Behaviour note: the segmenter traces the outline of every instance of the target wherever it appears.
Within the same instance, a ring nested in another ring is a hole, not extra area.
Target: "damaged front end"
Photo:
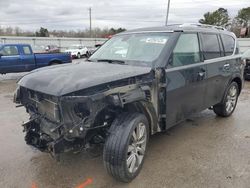
[[[161,80],[163,71],[157,70],[148,74],[122,80],[78,91],[62,96],[54,96],[35,91],[21,86],[17,90],[14,99],[15,102],[25,106],[27,112],[30,116],[30,121],[23,124],[24,130],[26,133],[25,139],[27,144],[35,147],[44,152],[48,152],[57,157],[59,153],[64,153],[70,151],[80,151],[96,145],[103,144],[109,133],[109,128],[116,117],[123,111],[138,111],[144,113],[147,117],[151,126],[151,135],[163,129],[161,122],[163,122],[160,115],[162,110],[159,106],[165,102],[165,92],[162,88]]]
[[[105,136],[103,129],[105,129],[109,122],[112,114],[112,108],[106,110],[104,119],[97,121],[96,116],[104,109],[105,105],[101,100],[93,102],[94,98],[92,97],[67,96],[61,97],[56,97],[44,94],[20,87],[16,92],[14,101],[25,106],[26,110],[30,115],[30,119],[28,122],[23,124],[24,130],[26,133],[25,139],[27,144],[31,145],[44,152],[49,152],[54,156],[69,151],[78,151],[85,147],[87,143],[102,143]]]

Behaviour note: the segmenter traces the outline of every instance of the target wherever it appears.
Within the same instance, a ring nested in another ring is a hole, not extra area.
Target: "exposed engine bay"
[[[165,90],[163,81],[164,73],[161,68],[146,74],[133,77],[81,90],[62,96],[55,96],[46,94],[26,88],[21,86],[17,89],[14,100],[17,103],[23,105],[30,116],[30,120],[23,124],[26,143],[35,147],[44,152],[49,152],[56,158],[60,153],[64,153],[70,151],[81,151],[96,145],[103,144],[106,138],[109,134],[109,128],[114,120],[121,112],[128,111],[141,112],[146,114],[151,126],[151,135],[164,129],[164,119],[158,114],[164,114],[166,109],[161,109],[159,103],[165,103]]]

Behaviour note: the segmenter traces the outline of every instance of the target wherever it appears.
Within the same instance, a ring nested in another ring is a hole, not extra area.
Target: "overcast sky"
[[[167,6],[167,0],[62,0],[58,1],[54,0],[0,0],[0,25],[9,26],[18,26],[25,30],[35,30],[42,26],[51,30],[54,29],[62,29],[69,30],[84,29],[89,27],[88,8],[92,6],[93,27],[98,27],[105,28],[116,27],[114,28],[123,27],[129,29],[141,27],[164,25],[165,21],[165,18]],[[187,22],[191,23],[198,22],[205,12],[215,10],[221,7],[227,8],[231,16],[235,16],[239,9],[250,6],[250,0],[171,0],[169,20],[169,23],[183,23]]]

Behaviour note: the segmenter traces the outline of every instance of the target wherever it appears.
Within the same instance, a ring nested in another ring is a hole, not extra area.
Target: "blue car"
[[[27,44],[5,44],[1,45],[0,43],[0,74],[12,73],[17,72],[25,72],[33,70],[41,67],[59,64],[71,63],[72,62],[71,55],[68,53],[39,53],[37,54],[33,53],[31,46]]]

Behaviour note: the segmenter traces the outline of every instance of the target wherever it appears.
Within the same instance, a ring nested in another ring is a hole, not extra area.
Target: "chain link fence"
[[[35,51],[40,51],[38,50],[43,49],[48,45],[55,45],[59,47],[62,52],[72,45],[80,45],[85,46],[90,48],[95,46],[96,44],[100,44],[104,43],[107,39],[103,38],[62,38],[42,37],[12,37],[0,36],[0,43],[5,44],[21,44],[19,43],[26,44],[30,44],[34,50]]]

